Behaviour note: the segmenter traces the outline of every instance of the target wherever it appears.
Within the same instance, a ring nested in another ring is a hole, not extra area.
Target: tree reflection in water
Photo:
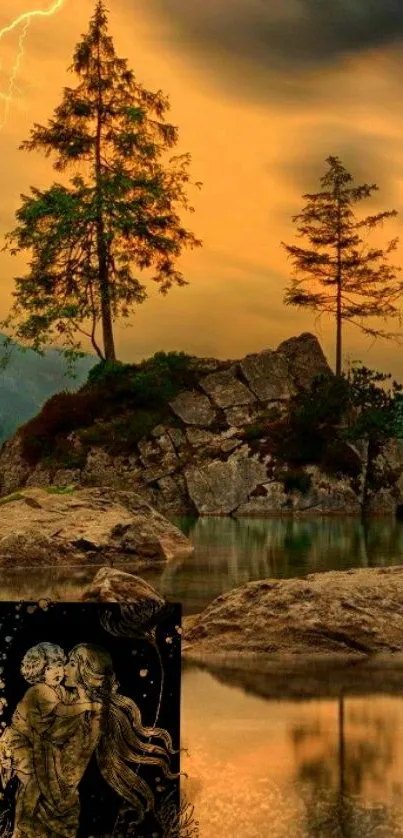
[[[391,831],[393,814],[387,804],[369,804],[371,787],[376,788],[378,800],[387,796],[388,772],[396,758],[396,748],[394,720],[371,708],[364,710],[361,704],[358,712],[353,706],[349,711],[347,696],[341,694],[338,700],[337,727],[337,739],[319,719],[313,723],[308,721],[293,727],[291,734],[296,764],[296,779],[306,806],[306,830],[309,838],[364,838],[381,835],[390,838],[397,833]],[[379,831],[384,826],[387,832]]]

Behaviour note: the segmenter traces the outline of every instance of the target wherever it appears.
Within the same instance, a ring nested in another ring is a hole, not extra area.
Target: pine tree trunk
[[[338,280],[337,289],[337,300],[336,323],[336,376],[341,376],[342,368],[342,319],[341,296],[341,285]]]
[[[106,254],[102,245],[104,244],[103,237],[104,239],[103,230],[98,235],[98,251],[99,275],[101,302],[101,309],[102,331],[105,360],[116,360],[116,355],[114,342],[113,327],[109,291],[109,285],[108,266]]]
[[[342,368],[342,281],[341,258],[341,220],[340,197],[338,197],[337,228],[337,263],[336,286],[337,290],[336,309],[336,376],[341,376]]]
[[[99,276],[99,285],[101,304],[101,318],[105,361],[116,360],[116,355],[114,341],[111,305],[108,257],[105,240],[105,231],[102,206],[101,167],[101,140],[103,104],[102,97],[101,59],[98,42],[98,81],[97,124],[95,154],[95,171],[97,195],[97,221],[96,225],[97,235],[97,249]]]

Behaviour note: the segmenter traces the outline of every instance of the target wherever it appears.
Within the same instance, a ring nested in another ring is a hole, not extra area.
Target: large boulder
[[[169,404],[173,411],[185,424],[207,427],[213,423],[216,417],[216,414],[208,397],[195,391],[183,391]]]
[[[213,373],[201,379],[200,384],[202,388],[212,400],[219,408],[227,408],[242,405],[247,405],[256,402],[256,398],[248,388],[239,380],[235,376],[231,369],[226,371]]]
[[[114,602],[130,602],[140,600],[156,604],[163,607],[166,601],[157,591],[142,578],[130,573],[108,567],[102,567],[84,591],[81,597],[83,601]]]
[[[183,652],[187,658],[199,661],[228,663],[274,659],[300,658],[304,656],[349,656],[361,658],[378,653],[403,653],[403,566],[385,568],[349,570],[310,574],[302,578],[282,580],[271,579],[249,583],[217,598],[188,625]]]
[[[243,375],[247,382],[250,389],[255,395],[259,401],[264,402],[275,400],[289,399],[295,389],[294,383],[290,377],[286,359],[276,351],[266,350],[262,352],[246,356],[240,363],[240,368]]]
[[[216,514],[229,514],[242,504],[256,487],[266,479],[266,467],[257,458],[248,456],[248,450],[243,447],[232,455],[225,461],[215,460],[204,465],[189,468],[185,472],[185,476],[189,495],[195,506],[198,513],[203,515]]]
[[[302,333],[300,336],[291,338],[284,341],[277,347],[277,353],[285,358],[288,369],[288,373],[294,381],[298,387],[308,389],[312,383],[313,379],[319,375],[330,375],[331,371],[321,347],[316,337],[310,333]]]
[[[112,565],[116,563],[129,562],[137,567],[188,556],[193,552],[193,547],[185,536],[172,524],[136,494],[132,492],[97,487],[92,489],[85,488],[56,493],[37,488],[24,489],[2,500],[0,504],[0,565],[56,565],[60,563],[73,565],[98,564]]]

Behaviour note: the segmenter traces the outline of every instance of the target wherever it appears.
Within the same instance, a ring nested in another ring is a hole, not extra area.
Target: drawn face
[[[45,683],[49,686],[54,687],[59,685],[63,679],[65,674],[65,669],[64,665],[62,661],[55,661],[48,665],[45,670],[44,677]]]
[[[77,663],[74,658],[70,658],[64,668],[65,676],[65,685],[68,687],[76,687],[78,683],[78,668]]]

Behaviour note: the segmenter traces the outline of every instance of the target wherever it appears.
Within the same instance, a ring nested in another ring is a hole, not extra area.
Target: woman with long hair
[[[93,753],[95,753],[100,772],[109,785],[130,805],[135,823],[139,823],[154,804],[153,793],[148,783],[137,774],[139,765],[157,766],[169,780],[180,776],[170,771],[171,756],[175,754],[169,732],[160,728],[143,726],[139,709],[132,699],[119,693],[111,657],[107,650],[99,646],[84,643],[76,646],[71,652],[65,668],[65,687],[74,689],[78,702],[88,709],[73,716],[56,716],[45,733],[34,738],[33,749],[34,765],[40,793],[38,803],[32,816],[32,823],[25,833],[28,838],[48,838],[53,837],[76,838],[79,824],[80,806],[78,787]]]

